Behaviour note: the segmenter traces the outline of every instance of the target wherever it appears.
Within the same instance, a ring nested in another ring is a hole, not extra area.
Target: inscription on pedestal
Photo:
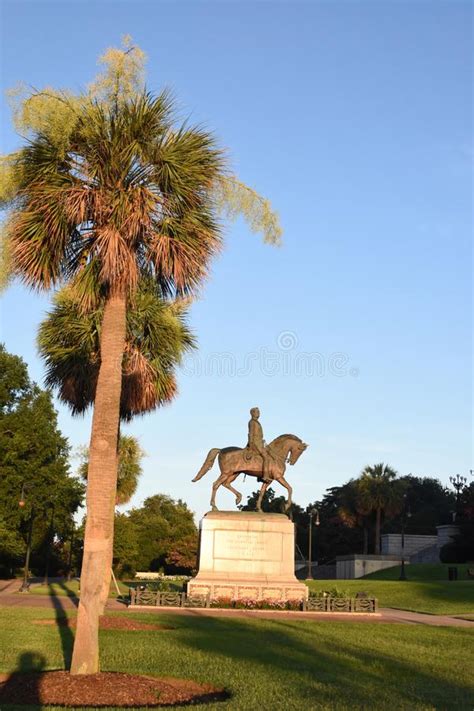
[[[277,533],[273,537],[265,536],[264,532],[250,531],[217,530],[214,533],[214,559],[235,560],[245,560],[254,561],[258,560],[271,561],[280,561],[282,556],[282,535]]]

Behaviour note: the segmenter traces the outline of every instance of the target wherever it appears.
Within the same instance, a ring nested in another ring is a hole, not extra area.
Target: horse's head
[[[303,452],[307,449],[308,445],[300,440],[293,440],[290,446],[288,459],[288,463],[291,465],[295,464]]]
[[[286,462],[292,465],[294,465],[300,456],[309,445],[305,443],[295,435],[289,434],[284,434],[274,439],[268,446],[270,453],[284,464]]]

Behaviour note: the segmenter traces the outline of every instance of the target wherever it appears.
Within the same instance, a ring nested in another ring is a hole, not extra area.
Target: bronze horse
[[[242,494],[231,486],[232,482],[241,474],[253,476],[262,482],[257,503],[257,511],[261,511],[261,505],[263,497],[269,485],[276,481],[288,490],[288,497],[285,507],[285,512],[290,508],[292,501],[292,488],[284,477],[287,463],[294,465],[308,445],[295,435],[283,434],[276,438],[266,447],[270,457],[270,467],[267,480],[263,481],[263,464],[261,456],[253,453],[246,448],[228,447],[222,449],[214,448],[210,450],[203,465],[192,481],[198,481],[211,469],[217,456],[221,474],[212,485],[212,495],[210,503],[212,510],[218,510],[215,504],[216,491],[222,485],[234,493],[236,497],[236,506],[242,501]]]

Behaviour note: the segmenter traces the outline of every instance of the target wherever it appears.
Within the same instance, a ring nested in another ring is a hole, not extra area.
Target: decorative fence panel
[[[204,608],[210,608],[211,600],[209,596],[197,595],[189,596],[183,592],[174,592],[154,590],[144,587],[130,589],[130,606],[171,607]],[[321,597],[311,597],[301,603],[301,610],[307,611],[335,613],[346,612],[373,613],[377,611],[377,598],[364,597],[348,598],[323,596]],[[251,607],[253,609],[276,609],[269,604],[268,606]]]
[[[210,602],[208,597],[204,596],[189,596],[185,594],[187,593],[153,590],[146,588],[130,588],[130,606],[135,606],[172,607],[209,607]]]

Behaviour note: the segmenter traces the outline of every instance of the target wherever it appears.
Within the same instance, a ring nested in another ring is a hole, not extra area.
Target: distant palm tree
[[[358,510],[364,515],[368,515],[374,512],[376,517],[375,528],[375,553],[381,553],[381,533],[382,515],[395,515],[402,508],[403,483],[395,481],[398,472],[382,462],[374,466],[366,466],[357,482],[357,488]]]
[[[136,437],[129,435],[120,434],[119,438],[118,455],[118,471],[116,501],[116,506],[128,504],[135,493],[138,485],[138,481],[142,473],[141,461],[144,453]],[[85,447],[81,454],[81,462],[78,469],[78,473],[86,482],[88,473],[88,449]]]
[[[195,338],[187,326],[188,300],[167,301],[163,300],[157,287],[151,280],[143,279],[127,312],[120,403],[120,421],[130,421],[134,416],[144,414],[172,401],[177,393],[175,370],[182,362],[184,356],[195,347]],[[101,361],[100,345],[103,304],[87,309],[82,308],[72,289],[65,288],[56,295],[53,308],[40,325],[37,339],[39,352],[46,365],[45,384],[57,392],[59,399],[69,406],[73,414],[82,414],[94,404]]]

